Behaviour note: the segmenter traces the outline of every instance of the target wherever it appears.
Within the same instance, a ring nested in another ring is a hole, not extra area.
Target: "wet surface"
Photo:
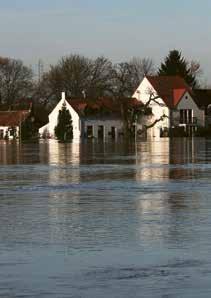
[[[54,142],[35,144],[0,143],[0,297],[141,297],[211,297],[211,183],[211,140],[199,139],[176,139],[157,142],[141,142],[137,144],[110,143],[60,144]]]

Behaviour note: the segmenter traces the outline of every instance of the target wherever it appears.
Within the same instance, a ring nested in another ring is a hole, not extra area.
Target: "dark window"
[[[184,109],[180,110],[180,123],[183,124],[192,124],[193,122],[193,114],[191,109]]]
[[[98,126],[98,138],[104,138],[104,126]]]
[[[183,114],[184,116],[183,111],[184,110],[180,110],[180,123],[183,124],[184,123],[184,119]]]
[[[0,139],[3,139],[4,135],[4,130],[0,130]]]
[[[111,127],[111,137],[114,138],[115,138],[116,134],[116,128],[115,127]]]
[[[93,126],[87,126],[87,137],[93,137]]]

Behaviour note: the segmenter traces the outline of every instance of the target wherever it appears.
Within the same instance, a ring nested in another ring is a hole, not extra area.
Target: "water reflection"
[[[0,267],[4,262],[4,269],[0,274],[0,295],[13,296],[3,292],[3,285],[15,288],[20,295],[26,287],[22,281],[27,280],[30,288],[29,293],[39,297],[37,285],[42,293],[51,289],[51,294],[45,297],[69,297],[69,292],[74,297],[106,297],[106,285],[116,297],[126,297],[125,293],[130,293],[130,289],[134,289],[134,279],[140,283],[143,296],[153,297],[156,292],[156,280],[162,282],[164,269],[168,283],[163,285],[169,289],[170,284],[176,296],[180,296],[176,289],[183,287],[181,280],[185,276],[189,276],[190,288],[194,285],[195,276],[190,269],[190,250],[192,259],[196,260],[197,278],[205,268],[201,257],[206,257],[206,263],[211,263],[211,258],[208,252],[211,245],[210,229],[211,225],[210,181],[211,177],[211,141],[203,139],[164,139],[159,142],[121,143],[102,143],[93,141],[77,144],[60,144],[54,141],[31,144],[23,144],[4,142],[0,143],[0,253]],[[117,284],[122,277],[127,279],[126,283]],[[177,283],[175,286],[175,271],[178,277]],[[13,281],[21,279],[18,285]],[[11,267],[11,257],[15,265]],[[169,263],[178,265],[168,267]],[[86,283],[93,284],[91,289]],[[25,264],[23,269],[20,260]],[[67,284],[61,285],[65,279]],[[210,280],[211,275],[206,273]],[[113,269],[108,271],[108,266]],[[211,290],[208,283],[207,289]],[[93,289],[98,289],[97,294]],[[100,282],[102,288],[98,288]]]
[[[13,141],[8,142],[1,140],[0,143],[0,163],[3,164],[8,165],[6,164],[20,163],[20,144],[17,142],[11,142]]]
[[[170,140],[168,139],[161,139],[163,140],[146,143],[147,147],[143,151],[143,144],[139,143],[137,146],[137,157],[136,162],[137,168],[136,179],[139,180],[143,181],[148,180],[152,180],[156,179],[157,180],[161,179],[162,180],[169,177],[169,168],[165,165],[169,165],[170,155]]]
[[[31,163],[52,164],[58,164],[63,165],[75,163],[86,164],[107,164],[108,162],[112,164],[125,163],[131,164],[131,163],[151,165],[185,164],[210,161],[211,159],[211,141],[204,139],[181,139],[161,139],[160,141],[148,142],[140,142],[136,144],[125,142],[120,143],[114,142],[107,143],[92,141],[85,143],[79,143],[61,144],[54,140],[51,140],[47,142],[43,141],[31,144],[14,142],[2,141],[0,143],[0,164],[4,165],[11,164],[27,164]],[[146,172],[146,176],[154,175],[150,169],[151,172]]]

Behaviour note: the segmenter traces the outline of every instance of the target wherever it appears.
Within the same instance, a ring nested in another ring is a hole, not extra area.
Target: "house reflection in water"
[[[170,156],[169,152],[170,144],[170,139],[166,138],[158,141],[154,141],[145,143],[141,143],[137,144],[137,159],[136,157],[137,164],[137,168],[136,179],[139,181],[147,181],[162,180],[169,177],[169,170],[168,166],[170,161]]]
[[[3,140],[0,140],[0,164],[4,165],[19,164],[39,164],[40,162],[40,156],[39,151],[40,153],[40,147],[39,143],[32,143],[30,144],[26,143],[22,143],[16,140],[7,141]]]
[[[49,167],[49,185],[69,185],[72,183],[76,184],[80,182],[80,168],[79,170],[80,162],[80,143],[69,143],[65,144],[59,143],[54,140],[50,140],[47,144],[48,154],[47,152]]]
[[[187,242],[190,240],[188,235],[195,235],[191,231],[194,227],[193,223],[188,222],[186,214],[192,212],[197,223],[198,218],[197,214],[199,209],[200,199],[200,192],[193,189],[194,183],[194,179],[202,175],[203,170],[199,163],[206,160],[209,150],[207,147],[209,143],[204,139],[172,139],[146,144],[145,154],[137,154],[137,173],[136,178],[139,183],[143,185],[143,189],[140,193],[139,199],[136,202],[140,217],[140,228],[138,232],[141,240],[149,242],[157,239],[174,244],[177,244],[186,237]]]
[[[48,175],[49,175],[48,182],[48,212],[50,235],[51,241],[64,241],[70,237],[71,229],[66,228],[70,225],[68,223],[73,221],[73,218],[78,218],[74,216],[80,213],[80,206],[79,202],[80,198],[80,187],[77,186],[80,182],[80,143],[71,143],[63,144],[51,139],[50,141],[45,143],[42,147],[45,152],[42,156],[48,156],[48,168],[49,166]]]
[[[4,165],[13,164],[19,164],[21,161],[20,149],[21,149],[19,142],[3,141],[4,140],[0,141],[0,164]]]
[[[199,163],[202,159],[206,159],[209,154],[209,145],[211,145],[206,139],[188,138],[181,139],[179,138],[175,138],[173,139],[162,139],[158,141],[143,143],[139,143],[137,146],[137,151],[136,162],[137,168],[136,179],[139,181],[154,181],[174,179],[182,179],[183,177],[186,179],[191,175],[193,178],[193,171],[197,172],[197,167],[194,166],[194,164]]]

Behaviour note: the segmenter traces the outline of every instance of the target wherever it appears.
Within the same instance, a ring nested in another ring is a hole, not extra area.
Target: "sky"
[[[98,0],[0,0],[0,56],[4,56],[22,59],[28,65],[32,65],[35,69],[40,58],[44,63],[44,70],[51,64],[55,64],[61,57],[74,53],[78,53],[92,58],[102,55],[109,58],[114,62],[126,61],[135,56],[142,58],[152,58],[157,66],[162,61],[171,49],[181,50],[184,57],[188,60],[196,60],[200,62],[203,72],[202,79],[204,83],[211,84],[211,20],[210,16],[211,8],[211,0],[205,0],[107,0],[103,1]]]

